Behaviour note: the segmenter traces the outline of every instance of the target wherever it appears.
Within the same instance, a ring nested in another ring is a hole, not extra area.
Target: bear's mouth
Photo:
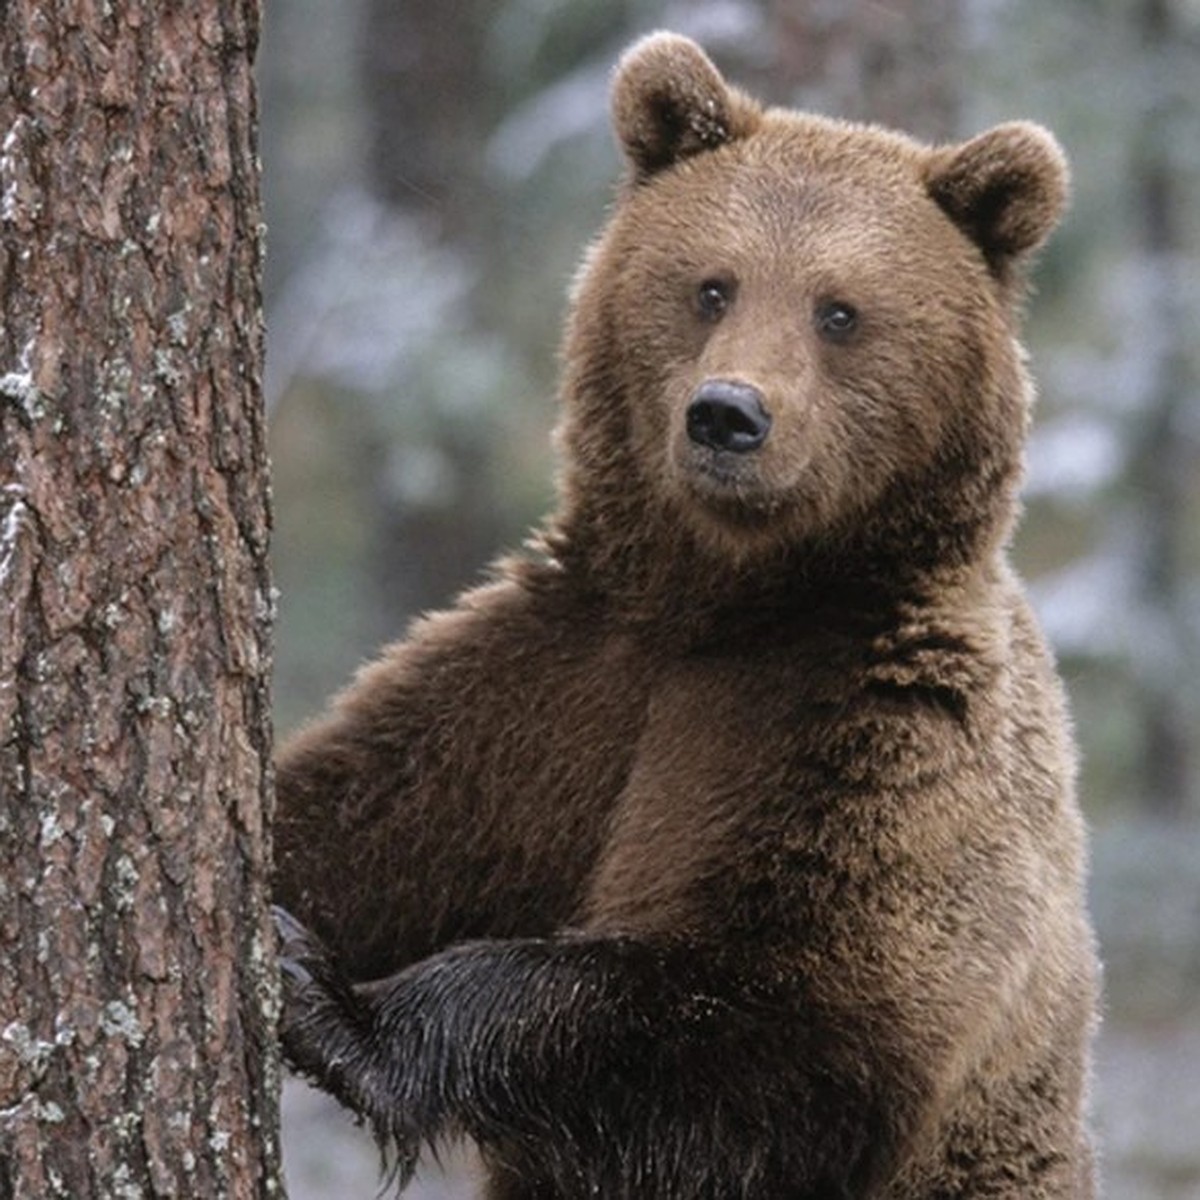
[[[781,506],[780,498],[765,482],[759,461],[742,454],[694,449],[681,465],[682,481],[696,500],[725,519],[741,523],[762,524],[775,514]]]

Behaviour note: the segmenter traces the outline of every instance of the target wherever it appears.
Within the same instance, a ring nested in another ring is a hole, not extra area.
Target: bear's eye
[[[716,279],[708,279],[701,283],[697,291],[697,306],[700,314],[705,320],[716,321],[723,315],[731,303],[733,295],[733,286],[724,280]]]
[[[840,301],[829,301],[818,304],[815,315],[815,324],[821,335],[832,341],[844,340],[856,329],[858,322],[858,311],[850,304]]]

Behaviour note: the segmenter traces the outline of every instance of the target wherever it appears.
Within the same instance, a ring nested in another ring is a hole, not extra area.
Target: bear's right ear
[[[1066,205],[1069,182],[1067,162],[1058,142],[1047,130],[1030,122],[1010,122],[987,131],[960,145],[945,147],[932,152],[925,177],[931,195],[947,215],[978,245],[994,274],[1003,280],[1009,276],[1012,265],[1040,247],[1055,227]]]
[[[612,91],[612,115],[616,136],[638,179],[645,179],[681,159],[709,150],[745,135],[752,128],[761,110],[755,103],[727,85],[715,66],[695,42],[676,34],[661,32],[646,36],[625,52],[616,69]]]

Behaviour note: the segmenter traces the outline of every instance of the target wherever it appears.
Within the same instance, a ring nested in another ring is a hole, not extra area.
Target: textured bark
[[[244,1197],[278,1195],[274,954],[265,901],[270,753],[268,694],[270,601],[265,436],[261,409],[260,232],[252,59],[259,25],[256,0],[193,0],[188,4],[129,0],[10,0],[1,8],[0,195],[3,226],[0,292],[0,1114],[0,1197]]]

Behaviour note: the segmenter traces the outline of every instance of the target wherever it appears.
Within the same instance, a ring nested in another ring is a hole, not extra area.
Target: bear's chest
[[[723,814],[744,814],[755,807],[755,798],[771,797],[794,786],[796,772],[850,728],[861,728],[868,713],[881,738],[893,737],[914,716],[902,706],[883,706],[872,696],[868,654],[854,646],[821,643],[762,650],[760,654],[702,654],[673,663],[661,671],[650,689],[626,793],[631,808],[643,808],[658,821],[698,824],[721,821]]]
[[[586,906],[587,919],[624,930],[655,926],[702,929],[717,921],[746,925],[775,920],[784,908],[798,921],[822,897],[875,869],[881,859],[908,855],[907,842],[921,831],[909,828],[910,797],[928,794],[936,781],[961,768],[968,738],[955,716],[920,689],[878,688],[870,656],[838,647],[753,657],[708,656],[664,669],[652,689],[629,776],[615,810]]]
[[[782,769],[801,743],[822,709],[838,702],[822,686],[821,675],[803,660],[778,663],[766,658],[754,659],[687,661],[663,673],[650,694],[627,792],[642,799],[661,797],[663,808],[682,815],[688,807],[697,816],[702,805],[714,819],[725,798],[734,801],[780,780]]]
[[[794,786],[797,765],[807,761],[820,729],[841,706],[823,666],[803,660],[705,660],[679,664],[661,673],[650,694],[630,772],[613,816],[601,861],[592,882],[589,912],[593,918],[602,913],[626,928],[640,921],[639,913],[653,913],[653,920],[688,920],[684,913],[705,878],[742,873],[746,856],[778,842],[801,815],[806,799]]]

